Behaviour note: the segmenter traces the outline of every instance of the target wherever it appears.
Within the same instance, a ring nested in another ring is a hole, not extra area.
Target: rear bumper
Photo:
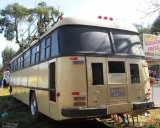
[[[106,116],[107,114],[107,108],[105,107],[97,107],[99,108],[95,107],[97,108],[62,108],[61,112],[62,116],[67,117],[91,117],[102,116]]]
[[[81,107],[77,108],[62,108],[61,111],[62,116],[67,117],[79,118],[84,117],[82,118],[93,117],[99,117],[106,116],[110,114],[123,113],[134,111],[150,109],[154,107],[154,102],[137,102],[133,103],[119,104],[110,105],[102,107],[98,107],[84,108]]]
[[[139,110],[150,109],[154,107],[154,102],[150,101],[152,102],[139,102],[133,103],[133,112],[135,110]]]

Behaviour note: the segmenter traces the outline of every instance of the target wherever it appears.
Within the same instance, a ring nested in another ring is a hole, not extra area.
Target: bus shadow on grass
[[[17,100],[10,95],[6,95],[4,96],[0,96],[0,128],[1,128],[3,124],[17,124],[18,128],[104,128],[108,127],[101,123],[95,120],[78,120],[62,121],[58,122],[51,119],[43,115],[42,116],[39,122],[35,122],[32,117],[30,113],[30,109],[29,106],[26,105]],[[5,111],[7,114],[7,116],[5,118],[1,116]]]

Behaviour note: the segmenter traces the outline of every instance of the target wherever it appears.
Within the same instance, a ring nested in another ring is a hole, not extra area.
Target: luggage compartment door
[[[88,107],[103,106],[107,104],[107,93],[106,76],[106,62],[105,57],[86,57],[87,71],[88,87]]]

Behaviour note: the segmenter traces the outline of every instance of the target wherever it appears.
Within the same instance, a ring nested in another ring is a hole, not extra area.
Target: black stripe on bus
[[[31,87],[30,85],[30,87],[18,85],[12,85],[10,86],[14,87],[27,88],[31,90],[40,90],[47,91],[51,91],[55,92],[57,90],[55,89],[44,88],[36,87]]]

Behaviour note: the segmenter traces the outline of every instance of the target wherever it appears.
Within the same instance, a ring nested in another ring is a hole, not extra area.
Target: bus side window
[[[14,62],[14,71],[17,71],[18,69],[18,62],[17,58]]]
[[[39,62],[39,45],[36,46],[36,47],[35,60],[36,63]]]
[[[49,73],[50,71],[49,75],[50,74],[49,78],[50,86],[50,100],[56,102],[56,95],[55,82],[55,62],[51,63],[50,64],[50,69]]]
[[[35,64],[35,63],[39,62],[39,45],[37,45],[32,48],[31,60],[31,64]]]
[[[14,72],[14,62],[12,62],[11,65],[11,72]]]
[[[50,43],[51,41],[50,37],[46,39],[46,45],[45,50],[46,52],[45,57],[46,59],[50,57]]]
[[[28,52],[25,52],[24,57],[24,61],[23,59],[24,63],[24,68],[29,66],[30,64],[30,50],[26,51]]]
[[[45,41],[44,39],[41,43],[40,48],[41,48],[40,53],[40,59],[41,61],[45,59]]]
[[[21,56],[20,59],[20,69],[24,68],[23,67],[23,56]]]
[[[54,31],[52,35],[51,48],[51,56],[53,57],[58,55],[58,31],[56,29],[55,33]]]
[[[42,61],[50,57],[50,37],[46,38],[48,39],[42,41],[40,46],[41,50],[40,59]]]
[[[130,71],[131,81],[132,85],[134,83],[140,83],[139,69],[138,64],[130,64]]]

